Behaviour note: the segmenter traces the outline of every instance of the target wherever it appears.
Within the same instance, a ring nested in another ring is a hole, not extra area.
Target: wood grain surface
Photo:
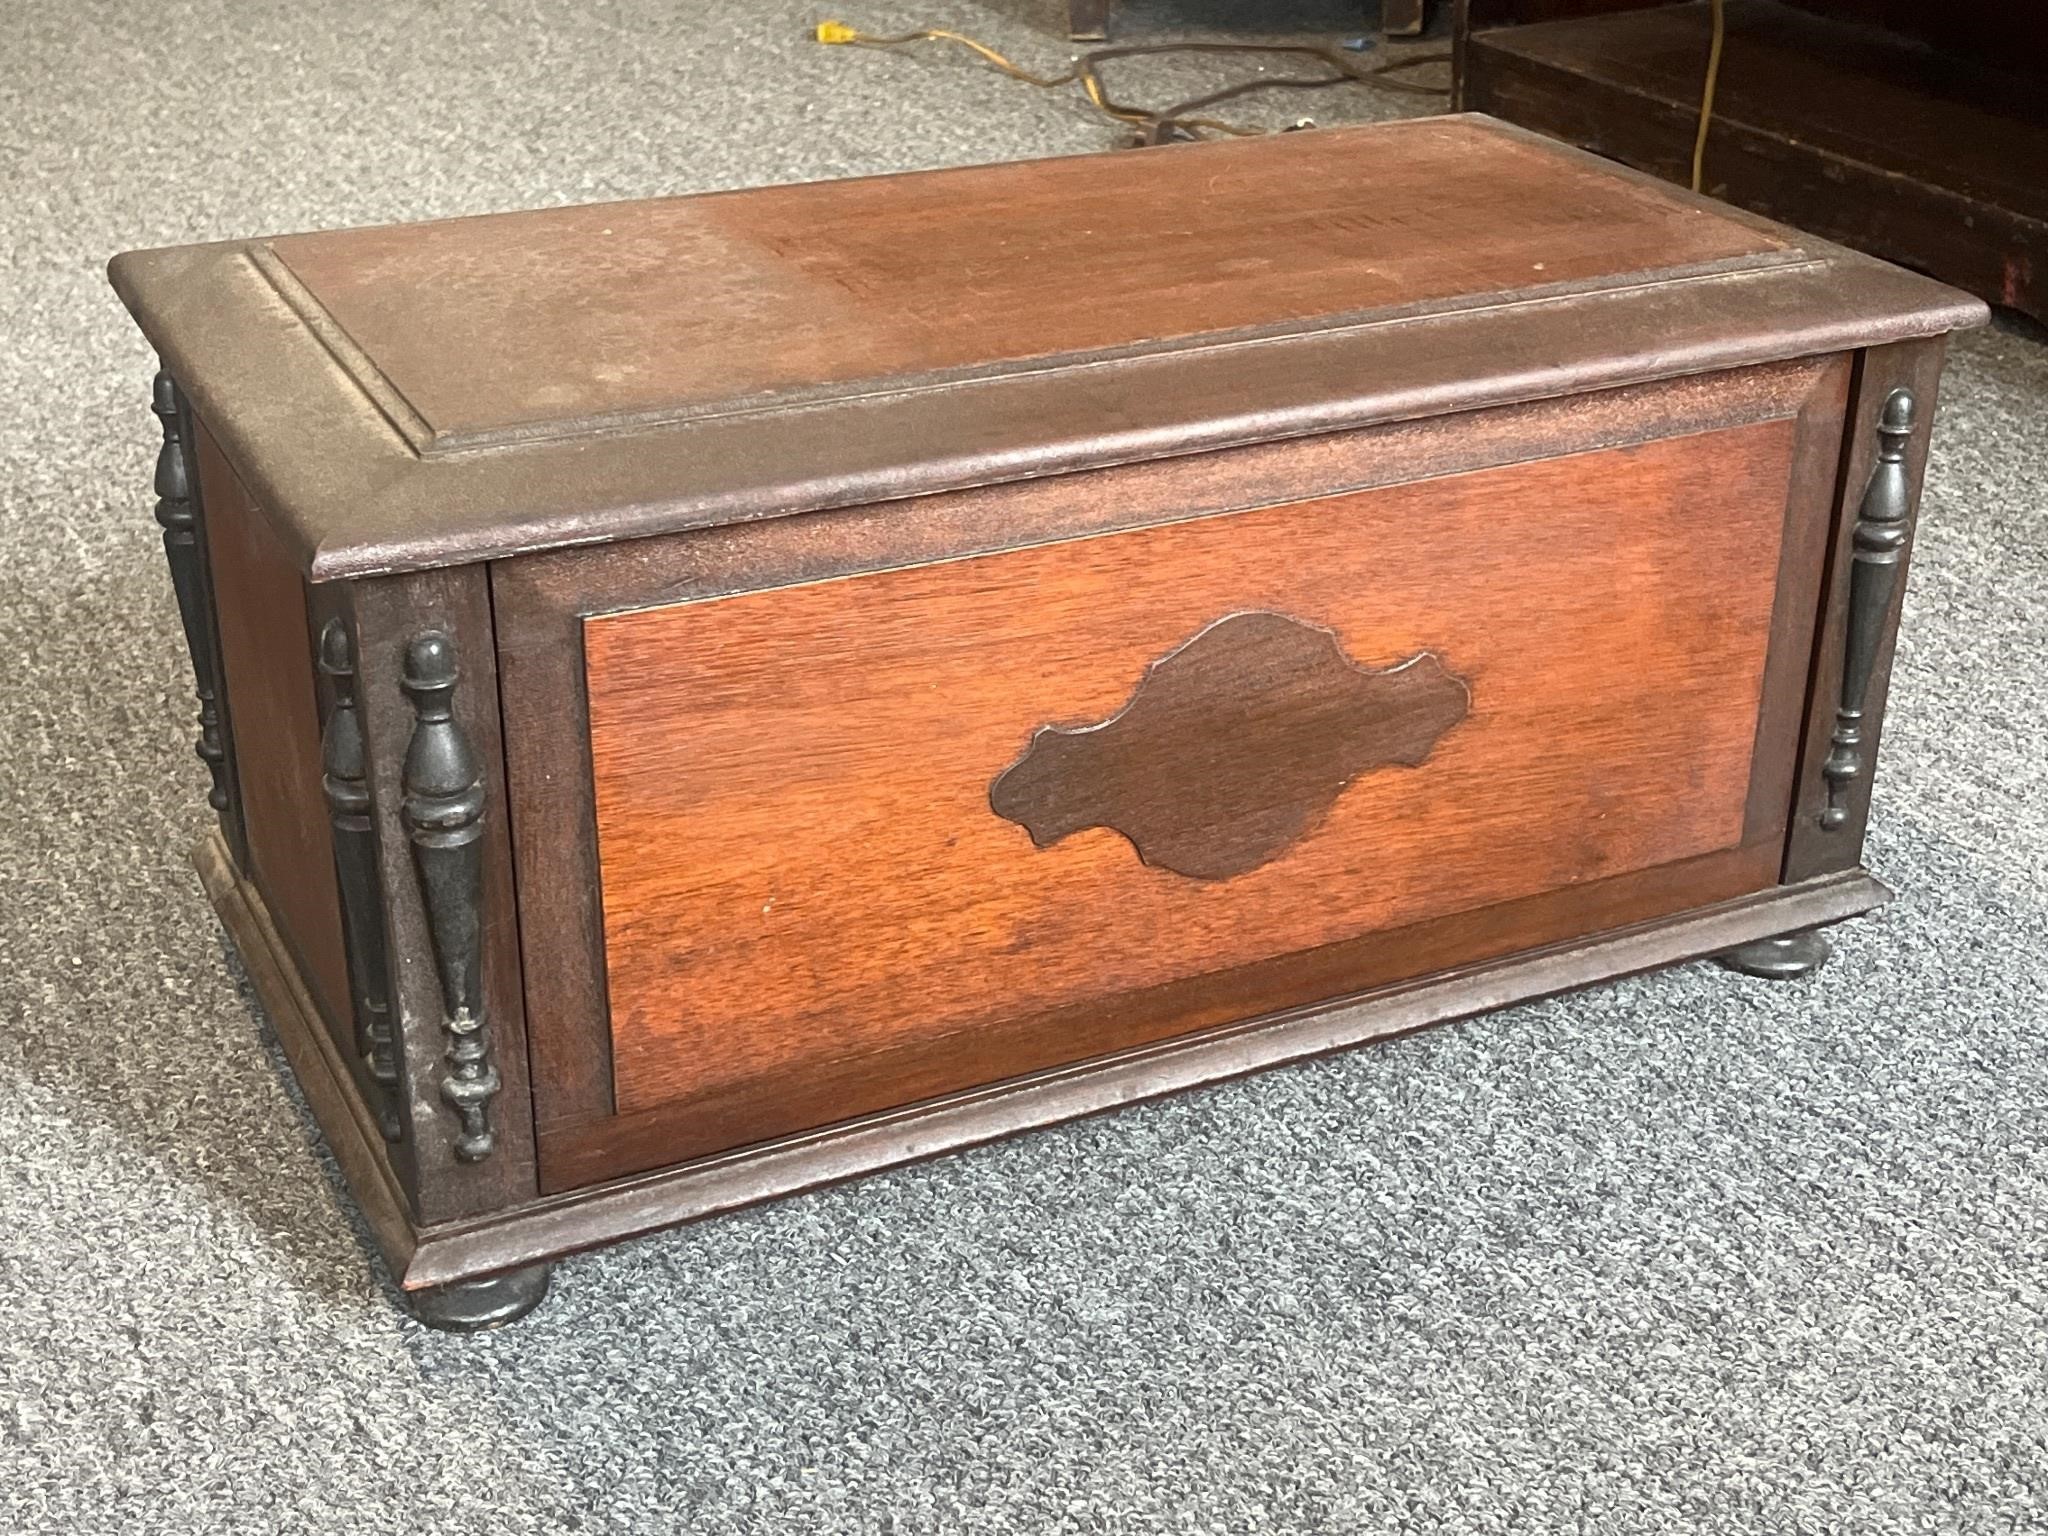
[[[236,728],[236,771],[251,880],[264,895],[282,938],[297,956],[319,1010],[344,1051],[353,1052],[354,1028],[331,838],[322,783],[321,730],[306,582],[211,435],[201,425],[195,429],[198,472],[204,500],[224,686]]]
[[[846,1085],[848,1114],[889,1085],[864,1079],[863,1059],[966,1033],[983,1045],[977,1067],[999,1076],[1050,1064],[1005,1054],[1005,1021],[1736,846],[1743,842],[1795,427],[1780,421],[968,560],[591,619],[585,641],[617,1104],[622,1111],[738,1094],[747,1140],[795,1130],[776,1109],[777,1080]],[[1050,711],[1086,717],[1116,710],[1150,660],[1219,615],[1264,606],[1326,624],[1360,665],[1388,667],[1426,648],[1471,685],[1471,715],[1421,770],[1356,783],[1317,832],[1272,865],[1206,885],[1144,866],[1116,833],[1082,832],[1047,850],[989,810],[986,787]],[[1111,1023],[1059,1043],[1068,1060],[1128,1043]]]
[[[1335,1005],[1327,997],[1310,1006],[1247,1019],[1068,1067],[993,1084],[633,1178],[566,1181],[556,1194],[494,1222],[465,1224],[423,1234],[404,1283],[433,1283],[568,1252],[953,1151],[1062,1121],[1630,974],[1722,952],[1755,939],[1834,923],[1884,904],[1892,893],[1861,871],[1719,900],[1701,888],[1662,917],[1573,942],[1554,944]]]
[[[675,537],[556,552],[494,565],[492,587],[520,874],[520,915],[543,1189],[564,1190],[732,1146],[752,1133],[750,1089],[620,1115],[616,1107],[584,661],[584,617],[867,574],[1339,495],[1382,486],[1774,420],[1792,420],[1796,437],[1763,702],[1755,744],[1743,847],[1458,914],[1006,1021],[1002,1031],[966,1031],[846,1059],[831,1079],[813,1085],[786,1078],[775,1086],[780,1114],[823,1124],[850,1103],[894,1103],[1027,1069],[1052,1043],[1141,1041],[1365,992],[1434,969],[1461,966],[1667,915],[1768,883],[1779,863],[1813,640],[1817,594],[1841,448],[1850,358],[1835,356],[1111,469]]]
[[[1094,826],[1126,835],[1145,864],[1198,879],[1227,879],[1268,863],[1318,827],[1339,795],[1361,774],[1393,766],[1419,767],[1443,733],[1466,716],[1470,691],[1427,651],[1380,672],[1355,667],[1330,631],[1288,616],[1259,610],[1221,618],[1149,666],[1129,701],[1106,721],[1041,726],[1022,755],[990,787],[990,808],[1025,828],[1041,848]]]
[[[441,449],[512,430],[747,408],[877,380],[977,374],[1056,357],[1169,349],[1194,337],[1315,325],[1348,315],[1610,281],[1638,288],[1649,274],[1785,252],[1786,242],[1762,229],[1473,120],[1433,119],[1374,127],[1369,147],[1353,132],[1306,133],[1174,148],[1159,156],[1091,156],[289,237],[270,248],[329,320]]]
[[[498,641],[507,764],[520,866],[519,920],[545,1181],[553,1189],[599,1165],[614,1104],[582,623],[587,615],[734,595],[1339,495],[1370,488],[1777,419],[1794,418],[1799,430],[1770,666],[1752,781],[1751,836],[1767,836],[1790,794],[1791,746],[1806,688],[1817,590],[1842,439],[1841,411],[1851,360],[1836,356],[1202,454],[736,527],[527,556],[491,566],[491,601]],[[1309,1002],[1324,973],[1304,965],[1300,981],[1248,999],[1250,1012]],[[650,1129],[629,1152],[635,1168],[661,1160]],[[1352,989],[1372,983],[1362,970],[1347,974]],[[1538,928],[1529,928],[1525,943],[1547,942]]]

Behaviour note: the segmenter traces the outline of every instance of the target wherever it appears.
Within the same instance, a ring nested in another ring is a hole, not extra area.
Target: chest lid
[[[1212,144],[461,219],[128,254],[113,263],[115,284],[315,578],[425,566],[900,496],[1837,349],[1972,324],[1982,307],[1950,290],[1473,115]]]

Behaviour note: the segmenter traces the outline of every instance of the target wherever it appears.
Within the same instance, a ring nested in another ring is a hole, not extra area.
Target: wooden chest
[[[1896,613],[1944,339],[1983,307],[1932,282],[1472,116],[1104,156],[153,251],[117,257],[112,279],[161,356],[158,510],[196,672],[217,828],[198,859],[341,1166],[418,1313],[439,1326],[486,1327],[534,1304],[557,1254],[1189,1085],[1704,953],[1791,975],[1825,953],[1811,932],[1885,898],[1859,861]]]

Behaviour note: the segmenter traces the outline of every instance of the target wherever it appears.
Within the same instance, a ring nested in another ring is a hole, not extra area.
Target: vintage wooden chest
[[[531,1307],[561,1253],[1121,1103],[1664,963],[1718,953],[1759,974],[1796,974],[1826,953],[1811,932],[1885,898],[1859,861],[1903,572],[1946,332],[1983,317],[1973,298],[1470,115],[1125,154],[129,253],[111,276],[162,359],[157,507],[195,668],[217,826],[198,860],[343,1171],[419,1316],[442,1327],[486,1327]]]

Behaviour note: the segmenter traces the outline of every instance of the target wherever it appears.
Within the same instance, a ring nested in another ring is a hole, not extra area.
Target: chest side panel
[[[776,1080],[828,1081],[865,1057],[980,1038],[986,1059],[1028,1070],[1126,1043],[1112,1019],[1016,1062],[1002,1047],[1005,1022],[1730,848],[1743,842],[1794,431],[1784,420],[970,559],[589,619],[584,636],[616,1099],[622,1112],[693,1098],[762,1104]],[[1033,733],[1105,722],[1122,710],[1133,741],[1043,769],[1059,743]],[[1229,641],[1250,614],[1300,642]],[[1087,801],[1126,828],[1076,824],[1072,804]],[[1133,701],[1150,667],[1161,704]],[[1435,671],[1408,700],[1382,691]]]
[[[338,1041],[351,1049],[351,1008],[326,804],[322,786],[321,733],[307,592],[303,577],[211,436],[202,428],[196,436],[216,595],[224,687],[238,726],[237,773],[248,846],[249,875],[269,903]]]

